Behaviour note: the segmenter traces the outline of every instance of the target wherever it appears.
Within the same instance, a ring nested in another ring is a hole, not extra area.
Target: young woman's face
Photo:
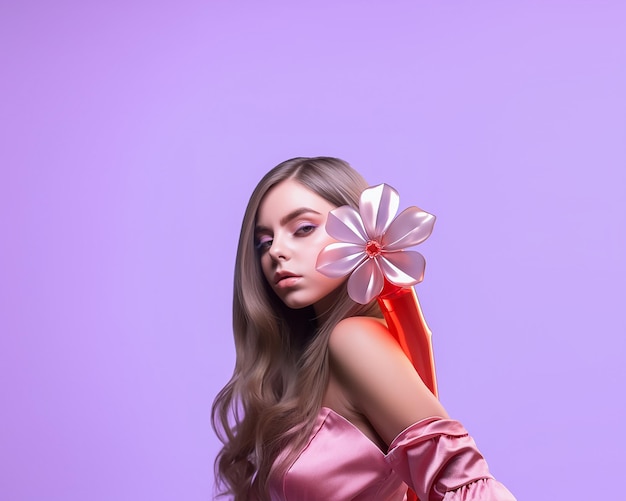
[[[271,188],[264,197],[258,209],[255,240],[260,257],[263,274],[278,297],[288,306],[295,309],[313,305],[318,315],[324,312],[327,306],[323,299],[343,282],[344,278],[329,278],[316,271],[316,263],[320,250],[335,240],[327,234],[324,228],[328,212],[336,207],[295,180],[288,179]]]

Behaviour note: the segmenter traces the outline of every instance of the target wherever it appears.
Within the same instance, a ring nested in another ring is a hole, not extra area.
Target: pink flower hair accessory
[[[431,235],[436,217],[414,206],[407,208],[396,217],[399,205],[399,196],[396,190],[385,183],[365,189],[361,195],[358,211],[347,205],[335,209],[330,212],[326,223],[326,232],[338,241],[325,247],[318,256],[317,270],[326,276],[336,278],[351,274],[348,280],[348,294],[356,303],[367,304],[381,294],[386,281],[399,287],[409,287],[422,281],[425,267],[425,259],[419,252],[405,250],[424,241]]]

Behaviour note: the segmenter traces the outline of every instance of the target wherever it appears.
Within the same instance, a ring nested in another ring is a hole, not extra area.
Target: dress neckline
[[[331,415],[332,416],[341,423],[360,435],[364,439],[383,457],[388,455],[380,449],[377,444],[353,423],[345,417],[333,409],[329,407],[325,406],[321,406],[320,410],[320,414],[323,418],[320,424],[317,428],[318,431],[323,425],[328,416]]]

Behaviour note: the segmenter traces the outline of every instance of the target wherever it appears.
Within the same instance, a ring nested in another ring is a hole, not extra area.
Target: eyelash
[[[295,233],[293,234],[301,237],[305,237],[309,235],[314,232],[317,226],[313,224],[304,224],[296,229]],[[269,239],[264,241],[260,241],[256,244],[256,248],[259,252],[263,253],[268,250],[271,246],[273,239]]]
[[[256,245],[256,249],[258,252],[263,253],[270,248],[272,241],[272,239],[270,239],[265,241],[259,242]]]
[[[313,232],[317,227],[316,225],[310,224],[304,224],[297,229],[295,233],[296,234],[301,233],[299,234],[307,235]],[[302,231],[306,229],[308,230],[306,231]]]

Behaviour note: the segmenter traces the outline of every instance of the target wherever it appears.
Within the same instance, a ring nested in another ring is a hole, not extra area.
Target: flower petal
[[[360,198],[359,211],[369,239],[379,239],[388,227],[397,212],[399,205],[399,196],[395,189],[385,183],[363,190]]]
[[[376,259],[368,259],[356,268],[348,280],[347,288],[349,296],[356,302],[362,304],[367,304],[381,293],[384,283],[384,278]]]
[[[328,245],[322,250],[318,256],[316,267],[317,271],[329,277],[333,278],[345,276],[357,267],[367,256],[364,251],[363,244],[358,245],[350,243],[336,242]]]
[[[382,272],[387,280],[393,284],[403,287],[411,286],[422,281],[425,268],[425,259],[420,253],[413,251],[398,251],[396,252],[383,252],[378,258]]]
[[[360,214],[353,208],[349,206],[341,206],[329,212],[325,228],[327,233],[332,237],[342,242],[349,242],[355,244],[362,244],[366,243],[368,239],[366,230],[363,224]]]
[[[424,211],[416,207],[409,207],[399,214],[391,223],[382,238],[382,244],[385,251],[394,251],[404,249],[419,244],[428,238],[432,232],[435,221],[435,216]]]

